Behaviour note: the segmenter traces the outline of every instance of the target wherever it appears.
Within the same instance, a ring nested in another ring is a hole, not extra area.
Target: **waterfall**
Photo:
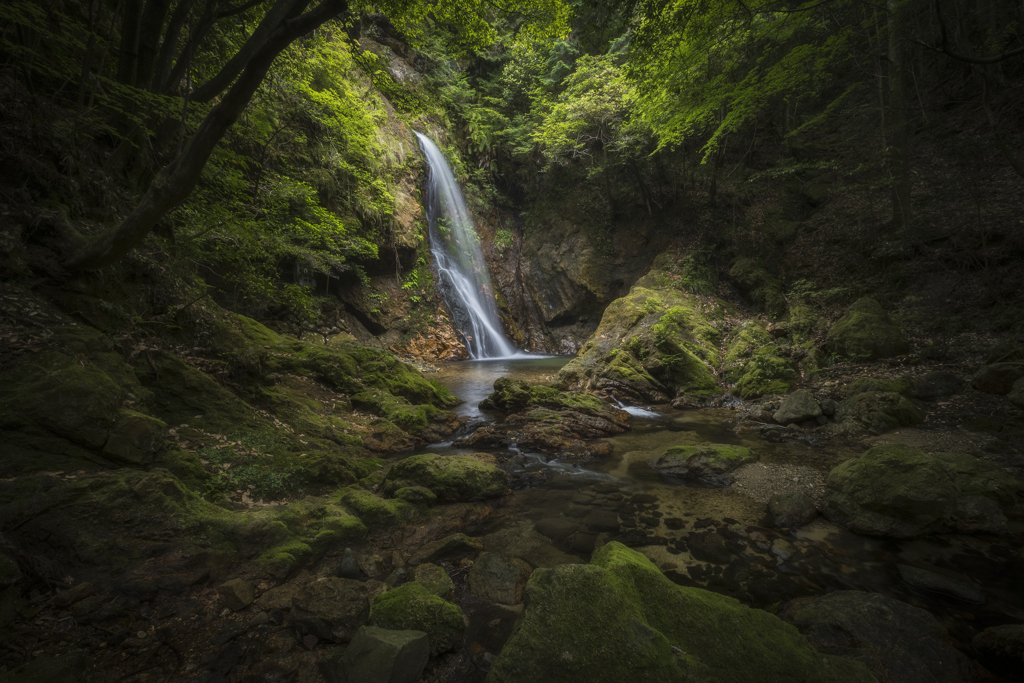
[[[507,357],[515,354],[516,350],[502,333],[496,307],[493,288],[474,226],[461,191],[445,158],[437,146],[426,136],[416,133],[421,148],[427,160],[428,176],[426,203],[431,251],[436,261],[439,288],[473,359]]]

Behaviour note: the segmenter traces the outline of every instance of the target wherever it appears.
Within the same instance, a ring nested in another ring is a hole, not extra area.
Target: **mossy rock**
[[[431,655],[436,656],[443,653],[455,651],[461,648],[465,627],[461,610],[458,606],[436,595],[423,585],[414,581],[408,582],[397,588],[378,595],[373,599],[370,621],[373,626],[393,630],[414,630],[426,632],[430,640]]]
[[[566,392],[547,386],[532,384],[520,379],[501,377],[494,382],[494,392],[480,404],[480,408],[495,410],[508,414],[522,411],[531,407],[543,407],[555,410],[572,410],[587,413],[599,413],[607,410],[607,405],[596,397],[576,392]]]
[[[390,500],[382,498],[368,491],[354,487],[350,487],[338,493],[338,498],[342,504],[370,528],[380,528],[405,522],[411,515],[414,508],[403,500]]]
[[[782,356],[782,350],[774,344],[759,349],[745,365],[743,375],[737,380],[734,392],[746,400],[770,394],[785,394],[791,389],[797,376],[796,370],[792,361]]]
[[[403,488],[419,486],[425,487],[435,494],[442,503],[479,501],[502,496],[508,491],[506,473],[498,468],[464,456],[444,456],[432,454],[411,455],[395,464],[387,474],[381,490],[390,497]]]
[[[787,306],[781,282],[767,271],[760,263],[749,257],[739,257],[730,265],[729,276],[741,292],[769,315],[778,318],[786,314]]]
[[[909,345],[902,330],[890,320],[889,316],[879,303],[873,299],[866,297],[854,303],[843,317],[835,323],[829,331],[827,339],[827,346],[839,355],[858,360],[874,360],[892,357],[909,351]]]
[[[861,378],[854,381],[849,388],[847,393],[851,396],[863,393],[893,392],[907,396],[914,396],[913,381],[907,377],[901,377],[893,379],[867,378]]]
[[[780,683],[790,681],[874,682],[864,665],[836,657],[821,657],[795,629],[769,613],[747,607],[733,599],[712,592],[674,585],[644,556],[614,541],[599,548],[588,565],[563,565],[534,571],[525,590],[526,610],[487,676],[487,683],[568,682],[619,683],[632,680],[667,682],[696,680],[723,683]]]
[[[357,408],[385,418],[409,434],[415,435],[426,429],[434,418],[443,411],[430,404],[413,405],[407,400],[378,389],[372,389],[355,394],[351,397],[352,405]]]
[[[627,296],[613,301],[606,309],[597,330],[578,355],[559,372],[559,381],[565,389],[602,390],[641,401],[663,402],[681,394],[700,396],[721,393],[712,368],[719,364],[721,335],[711,321],[721,313],[717,305],[707,310],[703,302],[678,290],[669,288],[646,288],[643,284],[659,284],[646,277],[635,285]]]
[[[867,433],[878,435],[900,426],[910,426],[924,422],[924,413],[914,402],[899,393],[870,391],[855,394],[841,401],[836,408],[834,431],[844,435],[857,435]]]
[[[737,469],[758,459],[748,448],[721,444],[701,444],[695,445],[675,446],[669,449],[660,457],[652,462],[652,466],[662,474],[687,480],[698,481],[709,486],[729,486],[735,479],[732,473]]]
[[[944,453],[930,455],[906,446],[875,446],[860,457],[845,462],[833,469],[828,476],[824,513],[832,522],[858,533],[899,538],[911,538],[933,533],[951,532],[1002,531],[1006,524],[1005,512],[1011,508],[1020,486],[1017,481],[995,466],[968,455]]]

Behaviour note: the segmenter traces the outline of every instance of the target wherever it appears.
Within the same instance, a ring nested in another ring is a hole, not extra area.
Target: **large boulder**
[[[862,435],[866,433],[878,435],[900,426],[910,426],[924,421],[924,414],[913,401],[898,393],[891,391],[865,391],[853,395],[840,402],[835,409],[833,430],[842,435]]]
[[[413,683],[419,679],[429,659],[429,637],[425,632],[414,630],[389,630],[371,626],[361,626],[346,649],[333,661],[329,660],[320,667],[328,673],[330,683]]]
[[[370,605],[365,584],[355,580],[331,577],[326,577],[308,584],[293,597],[292,606],[292,614],[295,624],[299,629],[315,636],[319,639],[344,643],[350,641],[361,626],[365,624],[370,616]]]
[[[1016,382],[1024,377],[1024,363],[1018,362],[1003,362],[983,366],[971,380],[972,386],[980,391],[1000,395],[1006,395],[1012,391]]]
[[[895,356],[909,351],[909,345],[903,332],[897,325],[893,323],[881,305],[873,299],[866,297],[854,303],[843,317],[835,323],[829,331],[826,344],[829,348],[840,355],[859,360],[873,360]]]
[[[521,559],[513,558],[507,561],[496,553],[484,552],[476,560],[470,570],[468,578],[470,588],[476,596],[488,601],[509,605],[521,603],[523,590],[531,572],[529,565]]]
[[[781,282],[773,276],[757,261],[748,257],[741,257],[734,260],[730,266],[729,277],[736,285],[739,290],[772,317],[780,317],[786,312],[787,306]]]
[[[756,461],[758,457],[745,447],[720,444],[702,444],[698,445],[675,446],[669,449],[661,456],[651,463],[659,473],[673,477],[695,481],[712,486],[727,486],[736,481],[733,472],[740,467]]]
[[[462,638],[465,627],[461,610],[458,606],[436,595],[419,583],[409,581],[398,588],[377,595],[372,602],[371,625],[392,630],[417,630],[428,633],[431,656],[459,649],[462,644]]]
[[[487,683],[565,682],[616,683],[635,680],[648,682],[709,681],[725,683],[801,681],[868,682],[875,680],[862,664],[835,657],[822,658],[794,628],[769,613],[746,607],[734,599],[700,589],[674,585],[644,556],[614,541],[597,550],[589,564],[564,565],[535,570],[526,588],[524,615],[487,676]]]
[[[803,389],[792,393],[783,400],[779,409],[774,414],[773,419],[780,424],[786,425],[812,419],[822,415],[822,409],[809,390]]]
[[[507,491],[507,474],[500,469],[465,456],[444,456],[433,454],[421,454],[411,456],[398,462],[389,470],[382,484],[382,491],[389,496],[404,488],[420,486],[429,489],[442,503],[477,501],[503,496]]]
[[[508,415],[504,420],[490,424],[455,442],[456,446],[474,448],[503,448],[516,447],[564,457],[570,456],[589,457],[609,454],[610,446],[606,443],[591,440],[621,433],[630,429],[630,415],[625,411],[609,405],[593,396],[577,392],[563,392],[550,387],[530,384],[522,380],[500,377],[494,384],[495,391],[480,404],[481,408],[500,411]]]
[[[635,284],[627,296],[614,301],[607,307],[597,330],[575,358],[563,367],[558,380],[569,390],[602,390],[641,402],[666,402],[678,395],[705,396],[721,393],[712,368],[719,364],[721,335],[711,321],[722,313],[716,308],[705,310],[700,301],[673,287],[663,274],[653,271]]]
[[[968,683],[974,681],[978,671],[977,665],[945,641],[947,631],[929,612],[879,594],[856,591],[837,591],[822,597],[796,599],[784,607],[779,616],[796,625],[820,652],[863,662],[881,683]]]
[[[767,329],[756,321],[748,321],[734,331],[732,339],[729,341],[723,367],[725,380],[735,385],[732,391],[744,399],[750,399],[768,394],[785,393],[791,388],[797,374],[794,364],[790,359],[785,357],[779,345],[775,342]]]
[[[875,446],[860,457],[845,461],[831,471],[827,480],[823,512],[830,521],[857,533],[900,538],[911,538],[931,533],[954,532],[998,532],[1006,529],[1006,512],[1013,505],[1015,496],[1020,487],[1017,481],[995,466],[968,455],[947,453],[927,454],[904,445]]]

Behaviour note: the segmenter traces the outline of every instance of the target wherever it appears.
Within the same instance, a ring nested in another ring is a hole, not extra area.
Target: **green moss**
[[[379,595],[373,599],[371,613],[371,624],[381,628],[396,630],[419,630],[428,634],[432,656],[459,649],[462,645],[463,633],[465,629],[462,612],[458,606],[439,597],[422,584],[413,581]]]
[[[430,404],[413,405],[403,398],[399,398],[380,390],[369,390],[353,395],[351,399],[354,407],[367,411],[385,418],[409,434],[417,434],[428,427],[430,423],[441,411]]]
[[[526,588],[526,610],[489,674],[487,683],[509,683],[536,679],[554,683],[584,680],[600,683],[639,680],[660,682],[698,680],[728,683],[803,681],[869,682],[874,680],[863,665],[832,656],[824,658],[791,626],[764,611],[750,609],[733,599],[696,588],[679,587],[664,577],[647,558],[614,541],[596,550],[589,565],[567,565],[535,570]]]
[[[593,413],[606,409],[606,405],[595,397],[577,392],[564,392],[552,387],[531,384],[519,379],[503,377],[496,380],[494,384],[494,392],[481,404],[482,408],[497,410],[507,414],[520,411],[530,407],[543,407],[555,410],[572,410]]]
[[[784,296],[781,282],[773,276],[760,264],[752,258],[741,257],[735,260],[730,267],[729,276],[737,285],[739,289],[768,314],[774,317],[780,317],[784,315],[787,309],[787,304]]]
[[[381,498],[368,491],[350,487],[340,493],[340,502],[370,528],[378,528],[403,523],[408,520],[414,509],[411,505],[402,500],[389,500]]]
[[[742,374],[737,381],[734,391],[745,400],[769,394],[784,394],[790,390],[797,375],[796,369],[789,359],[782,357],[782,352],[776,344],[770,344],[755,351],[751,358],[742,366]]]
[[[872,299],[865,297],[853,304],[845,316],[835,323],[829,331],[826,344],[835,352],[853,359],[873,360],[895,356],[909,351],[909,345],[902,331],[890,319],[879,303]]]
[[[893,392],[908,396],[912,395],[913,391],[913,383],[911,379],[905,376],[891,380],[875,378],[861,378],[855,381],[849,388],[849,394],[852,395],[869,392]]]
[[[431,454],[420,454],[411,456],[395,464],[387,474],[382,489],[385,495],[394,495],[399,489],[418,486],[425,487],[435,494],[441,502],[462,502],[477,501],[503,496],[507,491],[507,478],[505,472],[495,467],[468,457],[458,456],[443,456]]]

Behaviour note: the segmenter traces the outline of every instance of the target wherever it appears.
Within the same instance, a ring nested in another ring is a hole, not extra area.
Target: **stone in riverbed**
[[[409,559],[409,564],[414,565],[435,562],[444,559],[452,559],[477,555],[483,548],[483,543],[479,540],[460,533],[456,533],[438,540],[427,543],[420,547]]]
[[[826,494],[823,512],[830,521],[858,533],[899,538],[911,538],[932,533],[955,532],[1001,532],[1006,525],[1005,511],[1012,507],[1019,483],[996,466],[967,455],[945,453],[929,455],[906,445],[875,446],[859,457],[844,462],[831,471],[826,482]]]
[[[429,659],[429,638],[426,632],[414,630],[390,630],[369,626],[362,626],[342,654],[322,664],[321,669],[330,673],[329,680],[343,683],[413,683],[419,679]]]
[[[412,580],[423,585],[426,589],[435,595],[442,598],[446,598],[451,594],[454,589],[454,584],[446,571],[441,567],[435,564],[427,563],[416,566],[412,574]]]
[[[956,598],[962,601],[975,604],[984,604],[986,600],[985,596],[979,588],[966,577],[959,575],[942,574],[928,569],[898,563],[897,568],[901,578],[912,587],[920,590],[937,593]]]
[[[488,601],[508,605],[514,605],[522,602],[522,592],[531,572],[529,565],[517,557],[507,561],[495,553],[484,552],[477,559],[470,570],[468,578],[470,588],[476,596]]]
[[[650,463],[661,474],[700,482],[710,486],[727,486],[736,481],[733,472],[741,466],[754,462],[758,459],[748,448],[719,444],[704,444],[695,446],[676,446],[669,449],[659,458]]]
[[[813,500],[803,491],[789,493],[777,494],[770,499],[768,505],[776,526],[784,528],[805,526],[817,517],[818,512]]]
[[[388,472],[382,484],[384,495],[392,496],[403,488],[421,486],[430,490],[441,503],[478,501],[503,496],[508,490],[506,473],[496,467],[482,463],[472,458],[461,456],[444,456],[432,454],[422,454],[408,457],[395,464]]]
[[[370,605],[364,586],[361,582],[349,579],[328,577],[313,582],[302,588],[293,599],[293,616],[296,626],[319,639],[344,643],[350,641],[358,628],[366,623],[370,615]]]
[[[972,645],[980,654],[993,659],[1004,668],[1018,673],[1024,669],[1024,624],[1009,624],[987,628],[972,639]]]
[[[431,656],[457,650],[462,644],[462,638],[465,627],[461,610],[458,606],[439,597],[417,582],[408,582],[399,587],[377,595],[373,600],[371,621],[372,625],[387,629],[400,630],[417,630],[426,632],[429,638]]]
[[[674,585],[644,556],[614,541],[599,548],[588,565],[565,565],[535,570],[527,586],[524,615],[489,672],[487,683],[576,683],[620,683],[633,680],[660,682],[694,680],[728,682],[831,681],[835,683],[867,683],[874,680],[862,664],[835,657],[822,658],[796,630],[769,613],[747,607],[733,599],[704,590]]]
[[[779,410],[775,412],[773,417],[776,422],[785,425],[802,422],[809,419],[813,419],[823,414],[820,406],[809,390],[803,389],[795,392],[786,397],[782,402]]]
[[[836,408],[834,431],[842,435],[861,435],[867,433],[878,435],[900,426],[910,426],[924,421],[924,414],[911,400],[900,394],[892,391],[878,392],[869,391],[856,394],[840,402]]]
[[[929,612],[879,594],[856,591],[836,591],[822,597],[796,599],[786,605],[779,616],[796,625],[820,652],[864,662],[881,683],[972,683],[980,671],[977,665],[945,641],[947,631]]]
[[[252,604],[255,598],[255,589],[252,582],[240,578],[226,582],[218,587],[218,592],[224,604],[233,611],[238,611]]]

